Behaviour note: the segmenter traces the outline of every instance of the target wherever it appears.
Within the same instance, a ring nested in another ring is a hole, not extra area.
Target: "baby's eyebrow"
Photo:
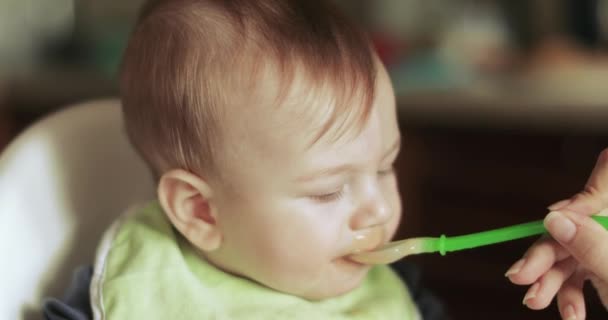
[[[295,180],[298,182],[307,182],[315,180],[322,177],[338,175],[339,174],[350,171],[355,170],[355,166],[351,164],[344,164],[334,167],[326,168],[312,174],[300,177]]]
[[[319,171],[312,174],[303,176],[296,179],[297,182],[307,182],[312,181],[321,177],[338,175],[342,173],[355,170],[357,168],[352,164],[344,164],[337,166],[323,169]],[[399,136],[393,144],[387,150],[384,154],[381,159],[384,160],[391,155],[396,151],[400,149],[401,145],[401,137]]]

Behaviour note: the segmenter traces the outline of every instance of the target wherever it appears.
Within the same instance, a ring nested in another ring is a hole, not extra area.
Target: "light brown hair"
[[[127,46],[122,65],[120,86],[126,129],[131,142],[158,178],[166,169],[181,168],[196,173],[204,171],[209,174],[215,166],[214,157],[222,140],[222,118],[227,116],[226,106],[232,103],[229,92],[254,88],[233,88],[238,83],[253,83],[262,62],[272,64],[281,72],[281,92],[288,90],[297,66],[306,73],[313,87],[318,84],[330,85],[336,94],[332,115],[317,134],[317,140],[341,119],[340,127],[347,119],[356,119],[360,127],[368,116],[374,94],[376,68],[370,44],[364,33],[328,2],[317,0],[152,0],[145,5]],[[358,94],[365,103],[353,104],[349,102]]]

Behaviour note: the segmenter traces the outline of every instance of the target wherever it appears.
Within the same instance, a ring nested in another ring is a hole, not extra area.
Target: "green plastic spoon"
[[[410,255],[417,254],[439,252],[442,256],[449,252],[463,250],[514,240],[544,233],[547,232],[543,224],[543,220],[539,220],[530,222],[477,233],[450,237],[443,235],[439,237],[424,237],[407,239],[388,243],[371,251],[358,253],[350,256],[350,259],[361,263],[370,264],[388,264]],[[603,216],[595,215],[591,217],[608,230],[608,216]]]

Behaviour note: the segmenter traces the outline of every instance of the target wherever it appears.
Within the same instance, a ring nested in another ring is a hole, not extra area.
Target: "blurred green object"
[[[128,34],[127,30],[122,32],[116,32],[99,39],[93,46],[93,50],[91,58],[91,62],[93,66],[107,76],[115,76],[118,71],[124,49],[128,39]]]
[[[464,68],[459,68],[440,59],[434,51],[427,51],[413,54],[407,57],[400,63],[393,66],[389,71],[397,95],[423,91],[451,90],[465,87],[471,84],[474,76]]]

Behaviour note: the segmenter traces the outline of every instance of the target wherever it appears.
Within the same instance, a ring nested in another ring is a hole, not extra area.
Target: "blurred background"
[[[400,237],[454,235],[543,218],[548,204],[574,194],[582,188],[599,152],[608,145],[608,0],[340,0],[339,4],[368,30],[395,86],[405,146],[397,165],[404,199],[405,216]],[[124,45],[142,0],[0,0],[0,150],[30,123],[71,103],[117,95],[116,72]],[[411,259],[422,267],[424,281],[443,300],[454,319],[556,319],[558,315],[554,304],[548,311],[536,312],[528,310],[520,304],[526,289],[510,285],[503,275],[513,261],[517,261],[532,240],[528,239],[486,248],[440,256],[420,256]],[[589,289],[589,304],[589,319],[605,318],[607,313]]]

